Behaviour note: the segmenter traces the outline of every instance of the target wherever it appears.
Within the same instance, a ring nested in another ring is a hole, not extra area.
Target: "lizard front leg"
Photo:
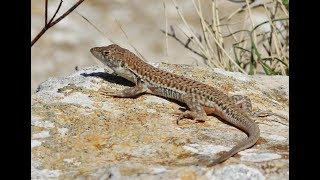
[[[104,95],[102,96],[115,97],[124,97],[122,98],[130,97],[134,97],[145,92],[146,92],[146,90],[142,84],[137,84],[137,85],[133,87],[129,87],[124,89],[121,91],[113,91],[106,89],[103,88],[99,89],[99,94]]]

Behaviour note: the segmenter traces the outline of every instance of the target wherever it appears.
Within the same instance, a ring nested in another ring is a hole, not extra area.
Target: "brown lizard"
[[[129,87],[119,92],[115,92],[107,90],[101,90],[100,93],[107,96],[116,97],[134,97],[142,93],[148,93],[177,100],[186,104],[190,110],[182,113],[180,113],[179,119],[186,117],[195,119],[203,122],[207,115],[214,114],[219,116],[247,134],[248,138],[244,139],[241,141],[229,151],[211,162],[209,166],[213,166],[226,160],[237,153],[254,145],[260,137],[260,131],[258,125],[250,118],[249,114],[245,111],[248,105],[246,105],[247,101],[236,103],[244,99],[240,96],[229,97],[224,93],[213,87],[200,82],[161,70],[148,64],[143,61],[133,53],[115,44],[103,47],[95,47],[90,49],[91,53],[104,64],[109,67],[118,75],[136,84],[134,87]]]

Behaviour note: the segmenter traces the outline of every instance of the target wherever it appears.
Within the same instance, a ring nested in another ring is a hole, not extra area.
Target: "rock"
[[[237,142],[246,137],[245,133],[220,121],[214,116],[209,116],[207,121],[195,123],[191,120],[182,120],[177,126],[175,113],[186,107],[174,101],[147,94],[142,95],[134,99],[103,97],[96,92],[101,87],[114,90],[120,90],[133,84],[119,77],[109,74],[110,70],[94,66],[79,70],[68,76],[50,78],[39,86],[37,92],[32,95],[32,138],[31,142],[32,154],[32,179],[117,179],[121,178],[150,179],[289,179],[288,120],[275,116],[254,118],[259,125],[261,132],[261,137],[253,147],[240,152],[223,163],[210,168],[206,167],[202,162],[209,162],[218,155],[234,146]],[[229,72],[219,69],[210,69],[181,65],[170,65],[162,63],[152,64],[161,69],[188,77],[216,87],[230,95],[246,95],[251,99],[253,110],[269,110],[283,116],[288,116],[288,76],[250,76],[239,73]]]

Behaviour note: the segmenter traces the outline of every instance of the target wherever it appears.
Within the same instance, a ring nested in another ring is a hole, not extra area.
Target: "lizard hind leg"
[[[179,116],[177,120],[177,125],[179,122],[179,121],[185,118],[190,118],[197,121],[205,121],[207,115],[204,109],[200,103],[201,102],[196,101],[192,96],[186,96],[184,99],[184,103],[187,105],[190,110],[186,111],[182,113],[175,113],[180,115]]]
[[[233,95],[231,97],[236,106],[237,106],[245,112],[250,113],[248,114],[255,118],[261,117],[272,116],[272,115],[275,116],[279,117],[283,119],[288,120],[288,118],[284,116],[277,113],[273,113],[272,111],[268,110],[261,110],[253,111],[252,109],[252,105],[251,101],[247,96],[239,95]]]
[[[250,99],[249,98],[249,97],[241,95],[234,95],[230,97],[232,98],[232,99],[236,106],[237,106],[245,112],[251,113],[252,111],[252,104]]]

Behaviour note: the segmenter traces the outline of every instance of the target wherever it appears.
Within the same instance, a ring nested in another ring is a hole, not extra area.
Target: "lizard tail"
[[[220,163],[226,160],[234,155],[239,152],[252,146],[256,143],[260,136],[260,131],[258,125],[254,123],[253,122],[250,128],[248,132],[247,130],[248,136],[248,138],[243,140],[240,142],[229,151],[213,161],[213,162],[206,166],[210,167]]]

